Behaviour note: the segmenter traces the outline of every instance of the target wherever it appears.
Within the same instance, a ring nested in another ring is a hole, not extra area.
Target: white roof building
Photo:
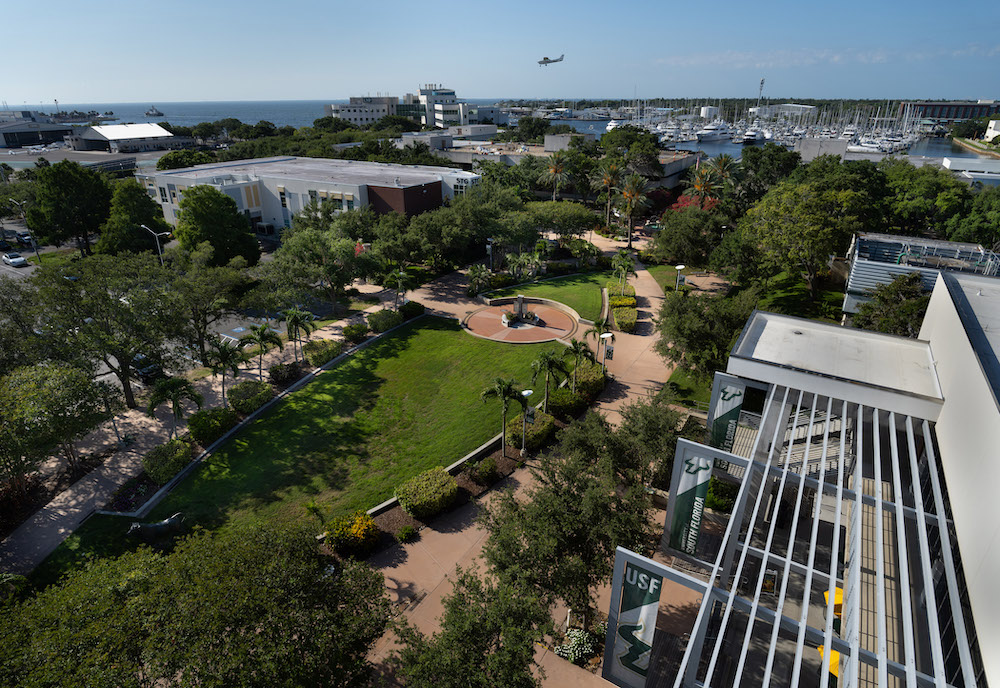
[[[175,136],[158,124],[153,123],[101,125],[89,127],[66,138],[74,150],[107,150],[111,152],[130,152],[180,147],[190,141]]]
[[[709,423],[713,446],[680,439],[675,457],[662,551],[652,559],[618,549],[603,676],[618,686],[983,686],[1000,683],[1000,601],[995,583],[1000,576],[1000,359],[1000,281],[974,274],[940,272],[917,341],[762,312],[753,313],[732,351],[726,373],[716,373]],[[705,511],[708,476],[739,486],[731,514]],[[689,613],[675,605],[684,595],[695,600]]]

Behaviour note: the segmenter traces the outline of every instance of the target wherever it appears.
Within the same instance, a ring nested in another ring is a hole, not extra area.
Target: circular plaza
[[[579,319],[573,311],[564,305],[551,301],[539,299],[524,303],[526,314],[530,312],[530,317],[509,317],[517,311],[517,302],[509,299],[496,300],[489,305],[472,312],[463,321],[467,331],[472,335],[496,341],[512,343],[538,343],[573,337],[579,327]]]

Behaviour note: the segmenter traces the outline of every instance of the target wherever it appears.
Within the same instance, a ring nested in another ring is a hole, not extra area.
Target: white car
[[[29,262],[19,254],[14,252],[5,253],[2,258],[3,263],[12,267],[27,267]]]

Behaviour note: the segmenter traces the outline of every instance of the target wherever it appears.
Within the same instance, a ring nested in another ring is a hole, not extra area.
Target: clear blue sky
[[[631,98],[636,90],[640,97],[756,97],[758,81],[766,76],[765,97],[1000,98],[1000,2],[986,2],[787,1],[590,1],[413,3],[394,0],[314,1],[210,0],[70,2],[6,2],[3,13],[4,64],[0,95],[11,107],[39,103],[159,102],[201,100],[334,99],[380,91],[400,95],[428,82],[444,83],[465,97]],[[565,62],[542,68],[536,61],[563,53]]]

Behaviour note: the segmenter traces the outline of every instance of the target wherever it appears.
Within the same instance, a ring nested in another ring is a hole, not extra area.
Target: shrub
[[[490,485],[498,479],[499,475],[496,462],[491,456],[481,460],[475,470],[475,481],[482,485]]]
[[[203,447],[207,447],[231,429],[236,426],[239,421],[238,413],[230,408],[216,408],[197,411],[191,415],[188,421],[188,429],[193,439]]]
[[[406,321],[423,314],[425,311],[425,306],[419,302],[409,301],[399,307],[399,311]]]
[[[637,312],[636,308],[620,307],[612,309],[616,327],[621,331],[627,333],[633,332],[635,328],[637,319]]]
[[[399,542],[404,543],[415,540],[418,536],[418,531],[411,525],[406,525],[401,527],[396,534],[396,538]]]
[[[367,337],[369,327],[367,323],[358,323],[348,325],[343,328],[343,334],[345,341],[351,344],[357,344],[363,342]]]
[[[174,439],[149,451],[142,459],[142,466],[149,477],[159,485],[163,485],[170,481],[175,475],[192,460],[192,448],[188,442],[178,439]]]
[[[233,386],[228,395],[229,401],[233,409],[246,416],[251,414],[273,398],[274,392],[271,386],[266,382],[253,380],[247,380]]]
[[[555,648],[555,654],[581,667],[588,659],[596,654],[604,638],[597,638],[592,632],[582,629],[574,628],[567,631],[565,644],[560,645]]]
[[[550,392],[549,401],[549,411],[552,415],[560,420],[567,422],[581,414],[589,405],[589,401],[587,397],[579,392],[575,393],[568,387],[561,387]]]
[[[705,505],[708,508],[727,513],[730,513],[734,507],[736,499],[738,495],[739,485],[718,480],[714,477],[710,479]]]
[[[517,281],[513,276],[507,273],[495,273],[490,276],[489,281],[489,290],[495,290],[514,285]]]
[[[606,380],[602,364],[588,361],[581,361],[577,374],[577,392],[582,395],[589,401],[595,399],[604,389]]]
[[[404,319],[402,313],[387,309],[386,309],[369,314],[367,319],[369,328],[376,333],[382,333],[402,323]]]
[[[646,249],[639,252],[639,260],[643,263],[649,265],[656,265],[663,264],[667,261],[655,250]]]
[[[363,557],[370,553],[378,542],[380,531],[373,518],[365,512],[359,510],[351,514],[340,517],[331,522],[330,527],[326,534],[326,541],[339,555],[346,556]]]
[[[612,265],[612,258],[608,256],[602,254],[596,258],[595,265],[595,270],[603,271],[611,269]]]
[[[534,452],[546,445],[552,437],[556,429],[554,416],[536,409],[535,416],[535,423],[526,425],[525,432],[525,447],[528,452]],[[507,444],[512,447],[520,449],[522,442],[522,413],[509,421],[507,427]]]
[[[578,271],[578,268],[573,265],[563,262],[551,261],[546,264],[545,275],[554,276],[558,276],[567,275]]]
[[[622,307],[635,308],[637,303],[636,298],[631,296],[618,296],[609,294],[609,306],[612,308],[618,308]]]
[[[609,280],[606,284],[606,288],[608,292],[609,298],[613,296],[630,296],[634,297],[636,293],[635,287],[626,283],[624,286],[624,293],[622,293],[622,288],[621,283],[617,280]]]
[[[272,365],[268,369],[270,383],[280,386],[288,386],[300,378],[303,373],[299,364],[294,361],[289,363],[280,363]]]
[[[343,347],[340,341],[329,339],[316,339],[306,343],[303,348],[303,354],[310,365],[315,368],[320,367],[338,356],[341,352]]]
[[[424,472],[405,482],[396,489],[395,494],[404,510],[411,515],[419,519],[428,519],[447,509],[453,502],[457,495],[458,487],[456,480],[442,466]]]

